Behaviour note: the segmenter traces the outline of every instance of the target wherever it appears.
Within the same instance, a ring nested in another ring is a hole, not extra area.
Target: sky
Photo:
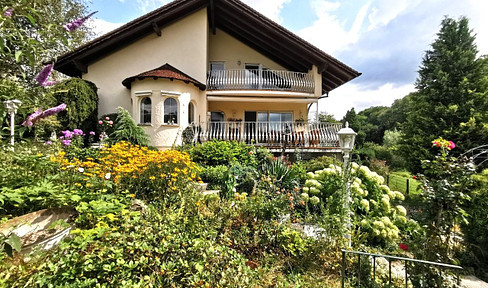
[[[446,16],[457,19],[463,15],[470,20],[470,27],[476,35],[476,41],[480,55],[488,54],[488,18],[485,14],[488,7],[488,0],[343,0],[337,1],[315,0],[241,0],[269,18],[361,73],[361,76],[330,92],[329,97],[319,100],[319,111],[334,115],[336,119],[341,119],[347,111],[354,107],[357,112],[372,106],[389,106],[396,100],[416,90],[414,85],[422,59],[426,50],[430,49],[430,44],[434,41],[442,20]],[[94,0],[89,9],[98,12],[90,24],[100,36],[107,32],[171,1],[167,0]]]

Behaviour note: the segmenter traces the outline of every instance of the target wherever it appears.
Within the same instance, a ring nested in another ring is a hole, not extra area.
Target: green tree
[[[3,9],[0,19],[0,73],[2,77],[15,76],[19,78],[25,78],[27,82],[33,84],[33,78],[42,68],[42,63],[51,60],[74,47],[78,46],[92,34],[86,24],[76,31],[68,32],[64,30],[63,25],[81,17],[86,14],[86,6],[82,0],[7,0],[2,2],[1,8]],[[10,16],[4,14],[8,9]]]
[[[486,96],[488,84],[487,63],[485,59],[479,57],[474,35],[469,27],[467,18],[462,17],[457,21],[447,17],[442,21],[440,30],[430,49],[426,53],[419,71],[419,75],[415,84],[418,92],[411,95],[411,105],[409,113],[403,126],[403,151],[413,171],[420,171],[420,159],[433,159],[433,151],[430,144],[434,138],[441,137],[452,139],[458,146],[459,152],[488,142],[488,127],[485,123],[488,119],[487,111],[488,101]]]
[[[326,112],[321,112],[319,115],[318,120],[319,118],[319,122],[334,123],[338,123],[341,122],[336,119],[335,119],[334,115],[330,114],[329,114]]]
[[[363,130],[363,126],[365,122],[366,118],[365,116],[358,115],[353,107],[351,109],[347,111],[345,115],[341,121],[344,126],[347,121],[349,123],[349,127],[356,131],[358,134],[356,137],[356,146],[361,147],[364,143],[366,137],[366,133]]]
[[[122,107],[118,107],[117,118],[114,125],[114,130],[109,136],[109,142],[113,144],[120,141],[127,141],[131,143],[137,145],[146,146],[150,143],[150,138],[142,127],[138,126],[131,116],[129,112]]]
[[[64,128],[73,129],[81,129],[86,132],[91,131],[95,131],[97,126],[98,102],[97,88],[95,84],[91,82],[77,78],[73,78],[64,81],[53,88],[53,94],[58,103],[67,103],[67,109],[58,114],[58,118]]]

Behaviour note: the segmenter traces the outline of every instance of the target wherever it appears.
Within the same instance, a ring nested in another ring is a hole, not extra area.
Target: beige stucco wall
[[[268,58],[221,30],[217,29],[215,35],[209,32],[209,62],[212,61],[225,62],[226,70],[235,69],[244,69],[246,63],[261,64],[265,65],[268,68],[274,70],[286,70],[284,67]],[[240,60],[240,66],[238,63]]]
[[[159,79],[155,80],[149,77],[149,79],[137,80],[132,83],[131,96],[133,107],[131,113],[138,124],[140,121],[140,103],[144,97],[151,97],[152,111],[151,125],[146,125],[142,126],[151,138],[151,145],[163,149],[169,148],[174,144],[181,145],[181,134],[188,125],[188,106],[191,100],[195,108],[195,122],[206,120],[207,103],[205,92],[196,87],[192,84],[187,84],[179,80]],[[178,125],[168,125],[163,123],[164,109],[164,100],[169,97],[176,99],[178,103]]]
[[[307,104],[303,103],[290,103],[268,102],[257,103],[255,102],[225,102],[214,101],[208,102],[208,112],[224,112],[226,120],[229,118],[240,119],[244,120],[244,111],[269,112],[293,112],[293,120],[297,120],[302,119],[307,120]]]
[[[206,9],[202,9],[168,26],[162,28],[162,36],[158,37],[155,33],[147,36],[93,63],[88,63],[88,71],[82,78],[93,82],[98,86],[99,104],[99,115],[115,112],[117,107],[121,106],[131,111],[131,91],[121,84],[124,79],[161,66],[168,63],[202,83],[206,83],[207,61],[207,50],[208,26]]]

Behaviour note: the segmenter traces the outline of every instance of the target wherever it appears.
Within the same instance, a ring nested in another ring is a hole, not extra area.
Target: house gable
[[[158,30],[172,23],[206,7],[208,21],[205,29],[215,32],[219,28],[289,70],[304,72],[311,70],[314,66],[318,68],[318,72],[322,77],[322,92],[326,93],[359,76],[360,73],[315,47],[241,2],[237,0],[179,0],[170,3],[86,44],[75,50],[60,57],[55,65],[55,69],[71,76],[80,76],[85,67],[92,62],[121,47],[137,40],[146,35],[151,34],[161,38],[166,37],[163,30],[160,34]],[[194,76],[197,80],[201,81],[200,77]]]

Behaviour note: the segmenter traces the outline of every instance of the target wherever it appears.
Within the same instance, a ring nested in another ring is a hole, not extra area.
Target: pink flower
[[[77,19],[72,22],[63,25],[63,27],[67,32],[71,32],[76,30],[93,15],[99,11],[96,11],[91,13],[85,17]]]
[[[53,64],[48,64],[50,65],[46,65],[39,73],[36,77],[35,79],[42,87],[49,86],[54,84],[56,83],[47,80],[49,77],[53,69]]]
[[[51,141],[47,141],[46,140],[45,145],[52,145],[52,142]]]
[[[71,144],[71,140],[63,140],[61,141],[64,146],[70,146]]]
[[[109,121],[111,119],[109,117],[105,117],[105,120]]]
[[[90,135],[94,136],[95,134],[95,132],[94,131],[90,131],[89,134]]]
[[[10,8],[8,9],[4,12],[4,16],[9,17],[11,17],[13,13],[13,10],[14,9]]]
[[[83,131],[80,129],[75,129],[74,128],[73,133],[75,136],[80,136],[84,135]]]
[[[406,244],[402,243],[400,244],[399,245],[399,246],[402,250],[407,251],[408,250],[408,246]]]
[[[67,105],[64,103],[63,103],[59,105],[48,109],[43,112],[41,116],[41,118],[44,118],[49,116],[54,115],[66,109]]]
[[[64,137],[63,139],[70,139],[75,135],[76,135],[75,133],[69,130],[66,130],[61,132],[62,133]]]
[[[111,121],[107,122],[111,125],[113,125],[113,121]]]
[[[98,122],[99,125],[102,125],[103,123],[102,119],[101,121],[100,119]]]
[[[42,109],[39,108],[38,110],[28,116],[24,122],[20,125],[31,127],[32,127],[34,123],[36,123],[39,119],[40,121],[40,117],[42,114]]]
[[[451,149],[455,148],[456,146],[454,142],[453,141],[449,141],[449,143],[448,148]]]

